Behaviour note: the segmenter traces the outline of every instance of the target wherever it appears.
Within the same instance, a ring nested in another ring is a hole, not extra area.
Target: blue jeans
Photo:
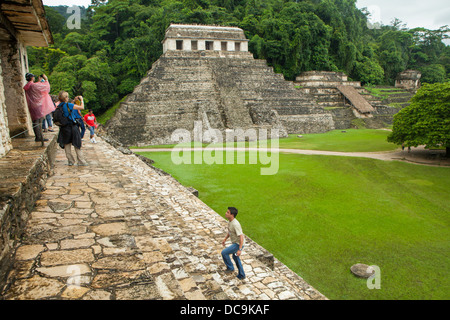
[[[90,135],[93,136],[95,135],[95,127],[93,126],[89,126],[88,128],[90,132]]]
[[[47,121],[48,128],[52,127],[52,115],[51,113],[47,115],[44,118],[42,125],[42,129],[46,129],[46,123]]]
[[[81,133],[80,131],[81,139],[85,138],[84,137],[84,135],[86,130],[85,125],[83,121],[80,121],[81,128],[80,126]]]
[[[243,267],[241,261],[239,257],[235,255],[237,252],[239,248],[239,244],[235,243],[233,243],[228,247],[224,249],[223,249],[221,253],[225,264],[226,265],[228,270],[234,270],[234,267],[232,263],[229,255],[232,254],[233,259],[238,269],[238,278],[245,278],[245,275]]]

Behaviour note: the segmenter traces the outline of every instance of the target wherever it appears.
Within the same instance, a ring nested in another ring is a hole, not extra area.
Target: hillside
[[[417,29],[402,29],[399,23],[371,30],[367,26],[367,12],[358,9],[354,0],[306,0],[302,2],[279,0],[109,0],[108,4],[96,4],[82,11],[81,29],[69,30],[65,24],[67,20],[66,6],[46,7],[46,11],[56,43],[49,48],[28,48],[31,73],[47,73],[52,86],[52,94],[64,89],[72,96],[83,94],[88,107],[101,114],[134,89],[161,54],[164,32],[171,22],[180,23],[234,26],[242,28],[249,40],[249,49],[257,59],[265,59],[276,72],[282,73],[287,80],[293,80],[300,72],[312,70],[341,71],[364,84],[381,85],[392,85],[398,72],[408,69],[419,69],[422,73],[422,82],[442,82],[449,78],[450,66],[450,48],[441,41],[448,38],[448,27],[442,27],[438,30]]]

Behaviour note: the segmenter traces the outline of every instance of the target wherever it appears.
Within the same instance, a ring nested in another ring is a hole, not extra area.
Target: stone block
[[[79,249],[75,250],[69,250],[47,251],[41,254],[41,264],[43,267],[52,266],[62,265],[66,264],[89,263],[94,262],[94,257],[93,253],[91,249]]]

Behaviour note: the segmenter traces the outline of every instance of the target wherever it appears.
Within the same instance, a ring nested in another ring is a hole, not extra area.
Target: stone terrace
[[[242,258],[247,277],[244,281],[236,279],[236,274],[226,274],[220,253],[226,229],[226,220],[211,209],[170,176],[162,173],[149,166],[133,154],[124,154],[99,138],[99,144],[84,143],[83,151],[90,163],[88,167],[68,166],[63,150],[57,147],[54,174],[48,178],[45,187],[28,221],[24,236],[17,246],[12,270],[2,293],[2,298],[7,300],[32,299],[131,299],[241,300],[245,299],[258,300],[287,299],[296,300],[327,299],[276,259],[271,260],[271,255],[249,238]]]

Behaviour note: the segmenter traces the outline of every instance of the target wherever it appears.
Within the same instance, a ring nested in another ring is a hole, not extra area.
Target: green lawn
[[[284,154],[280,154],[280,167],[277,175],[267,176],[260,175],[260,165],[173,165],[170,152],[158,153],[142,153],[155,161],[155,165],[170,173],[185,186],[192,186],[199,190],[199,198],[221,215],[229,205],[239,208],[238,218],[247,234],[330,299],[450,299],[449,251],[450,247],[449,218],[450,207],[448,183],[450,176],[450,168],[429,167],[397,162],[385,162],[372,159]],[[358,279],[350,273],[350,267],[357,263],[380,266],[381,274],[381,289],[368,290],[365,279]]]
[[[289,149],[321,150],[326,151],[357,152],[390,151],[397,149],[399,146],[387,142],[387,137],[391,131],[372,129],[347,129],[345,130],[335,130],[319,134],[306,134],[302,135],[302,138],[298,138],[297,135],[289,135],[289,138],[280,139],[280,148]]]
[[[400,146],[387,142],[386,138],[390,132],[386,130],[372,129],[348,129],[344,130],[335,130],[319,134],[304,134],[299,139],[297,134],[292,134],[285,138],[279,139],[279,147],[283,149],[323,150],[324,151],[358,152],[391,151],[396,149]],[[173,148],[175,144],[165,145],[141,147],[131,147],[136,149],[143,148]],[[204,148],[209,144],[203,144]],[[271,145],[269,140],[268,146]]]
[[[389,96],[394,94],[409,93],[408,91],[403,89],[392,87],[386,87],[368,86],[363,87],[373,96],[382,100],[388,98]]]

